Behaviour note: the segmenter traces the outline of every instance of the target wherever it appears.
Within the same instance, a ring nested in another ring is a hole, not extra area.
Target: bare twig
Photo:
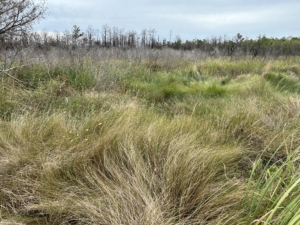
[[[6,72],[17,68],[21,68],[29,65],[22,65],[20,66],[12,67],[8,69],[4,70],[2,70],[2,72]]]
[[[3,71],[1,71],[5,73],[3,74],[5,74],[16,81],[26,85],[30,85],[30,84],[16,78],[7,73],[8,72]]]
[[[14,67],[4,70],[0,70],[0,72],[1,72],[14,80],[27,86],[29,86],[33,88],[34,86],[17,78],[9,74],[8,71],[18,68],[20,68],[25,66],[27,65],[20,65],[22,66]]]

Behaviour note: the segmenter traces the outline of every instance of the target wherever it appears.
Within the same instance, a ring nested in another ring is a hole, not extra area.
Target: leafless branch
[[[45,0],[34,1],[32,0],[0,0],[0,41],[3,42],[16,36],[19,36],[25,31],[29,28],[31,28],[32,24],[36,22],[43,17],[46,10],[45,4]]]
[[[16,81],[27,86],[33,87],[32,85],[17,78],[9,74],[8,71],[12,71],[11,70],[23,67],[27,66],[26,65],[22,65],[20,66],[14,67],[4,70],[0,70],[0,73],[2,73],[6,75]]]

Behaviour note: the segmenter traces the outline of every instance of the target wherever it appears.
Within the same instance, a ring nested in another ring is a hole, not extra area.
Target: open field
[[[1,73],[0,100],[0,225],[13,224],[126,224],[130,225],[153,224],[157,225],[216,224],[296,224],[300,223],[300,85],[300,57],[270,59],[246,58],[231,60],[227,58],[203,58],[199,55],[188,56],[183,52],[168,56],[160,50],[150,51],[142,56],[137,52],[120,52],[121,56],[113,57],[108,52],[96,55],[45,55],[33,63],[29,57],[24,59],[30,65],[10,70]],[[19,66],[18,60],[12,66]]]

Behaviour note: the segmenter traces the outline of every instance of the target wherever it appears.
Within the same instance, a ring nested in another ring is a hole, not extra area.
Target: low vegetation
[[[92,57],[76,58],[56,55],[51,58],[48,53],[44,60],[20,67],[8,71],[10,76],[2,71],[0,93],[0,224],[163,224],[208,224],[300,224],[300,212],[300,150],[300,58],[296,57],[272,59],[246,58],[233,60],[229,58],[209,58],[195,61],[187,58],[157,59],[114,58]]]

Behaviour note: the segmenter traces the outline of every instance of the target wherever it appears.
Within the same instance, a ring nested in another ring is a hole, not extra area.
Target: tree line
[[[123,49],[142,48],[158,49],[169,48],[188,51],[197,50],[205,52],[212,56],[229,56],[231,57],[243,55],[250,55],[254,57],[260,56],[264,57],[291,56],[296,56],[300,55],[300,37],[290,37],[274,38],[261,35],[254,39],[248,38],[239,33],[232,37],[225,36],[206,38],[204,39],[182,40],[179,35],[173,36],[171,30],[169,39],[161,38],[155,29],[144,29],[139,32],[133,31],[127,31],[118,28],[105,25],[99,30],[89,26],[83,31],[79,26],[75,25],[69,30],[62,32],[35,32],[30,29],[35,22],[44,17],[46,9],[44,0],[37,1],[29,0],[0,0],[0,49],[4,50],[13,49],[18,49],[32,47],[45,50],[49,50],[53,48],[59,48],[71,50],[78,48],[85,48],[89,49],[96,48],[119,48]]]
[[[155,29],[144,29],[140,32],[132,31],[125,31],[116,27],[111,27],[105,24],[100,31],[90,26],[83,32],[79,26],[74,25],[71,30],[67,30],[63,32],[43,32],[23,31],[17,35],[8,35],[4,36],[0,34],[0,44],[3,49],[7,49],[33,47],[46,50],[53,48],[74,49],[83,47],[88,49],[95,48],[119,48],[123,49],[140,48],[160,49],[169,48],[188,51],[195,50],[200,50],[214,56],[229,56],[250,55],[254,57],[261,56],[265,57],[270,56],[296,56],[300,55],[300,37],[290,37],[274,38],[261,35],[254,39],[244,37],[239,33],[233,37],[222,36],[218,37],[213,37],[202,39],[196,39],[183,41],[178,34],[174,39],[167,40],[164,38],[161,40]]]

